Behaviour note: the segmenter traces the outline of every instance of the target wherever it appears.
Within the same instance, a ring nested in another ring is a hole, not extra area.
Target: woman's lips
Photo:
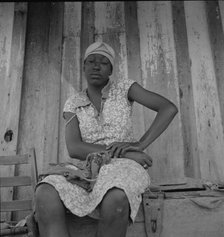
[[[92,73],[94,74],[90,74],[92,78],[93,77],[102,77],[100,76],[102,75],[98,74]]]

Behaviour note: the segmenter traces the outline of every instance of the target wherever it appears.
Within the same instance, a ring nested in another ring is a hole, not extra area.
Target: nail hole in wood
[[[4,140],[7,142],[8,142],[12,141],[13,137],[13,131],[11,130],[7,130],[4,136]]]

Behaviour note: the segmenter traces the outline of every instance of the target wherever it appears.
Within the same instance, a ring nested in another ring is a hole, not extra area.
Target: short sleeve
[[[87,98],[85,93],[82,91],[83,92],[79,92],[72,95],[68,98],[64,105],[63,112],[63,117],[65,112],[70,112],[75,114],[76,115],[78,111],[78,108],[86,106],[90,104],[90,102]]]
[[[127,100],[128,104],[132,104],[132,102],[128,100],[128,92],[131,86],[135,83],[137,82],[131,79],[126,79],[124,80],[119,81],[118,86],[118,90],[122,95]]]
[[[65,112],[69,112],[76,113],[76,107],[77,109],[76,103],[77,105],[76,101],[76,97],[74,96],[70,96],[66,101],[63,109],[63,113]]]
[[[127,79],[125,80],[124,81],[124,89],[126,94],[126,96],[129,90],[133,83],[134,85],[135,82],[137,82],[132,79]]]

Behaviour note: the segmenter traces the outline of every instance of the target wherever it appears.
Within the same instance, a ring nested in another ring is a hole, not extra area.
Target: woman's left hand
[[[135,151],[142,151],[142,149],[140,147],[140,143],[138,142],[114,142],[112,143],[105,148],[109,151],[110,151],[111,157],[116,157],[118,158],[123,156],[126,152]]]

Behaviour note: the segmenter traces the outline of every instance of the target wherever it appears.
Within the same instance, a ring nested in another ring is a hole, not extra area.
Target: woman
[[[112,158],[109,164],[104,165],[100,168],[96,183],[95,183],[91,192],[86,191],[85,189],[75,184],[70,183],[62,175],[50,175],[43,179],[38,185],[36,191],[36,214],[41,236],[56,237],[68,237],[69,233],[66,227],[65,216],[66,209],[78,216],[83,216],[88,215],[99,219],[98,229],[96,235],[98,237],[110,237],[114,236],[121,237],[125,236],[129,220],[134,221],[142,200],[140,195],[150,186],[150,178],[146,169],[152,165],[152,159],[144,151],[167,127],[177,113],[177,109],[175,105],[165,98],[157,94],[147,90],[134,81],[129,79],[116,82],[110,79],[113,69],[115,57],[114,50],[107,44],[103,42],[95,42],[88,47],[85,53],[84,60],[84,71],[88,86],[87,89],[72,96],[66,101],[64,109],[64,117],[66,120],[66,133],[65,135],[68,152],[71,158],[75,158],[81,160],[77,166],[82,165],[88,155],[97,152],[105,152]],[[134,100],[144,106],[157,112],[157,115],[149,128],[138,142],[133,138],[131,117],[132,107]]]

